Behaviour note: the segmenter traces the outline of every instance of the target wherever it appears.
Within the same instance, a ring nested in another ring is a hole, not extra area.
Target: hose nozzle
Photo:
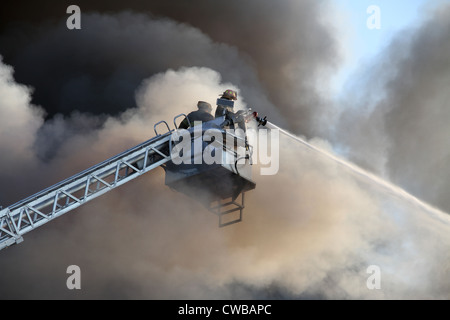
[[[259,117],[258,113],[256,112],[257,111],[253,112],[253,115],[258,124],[258,127],[262,125],[263,126],[265,126],[267,123],[267,116],[264,116],[264,118]]]

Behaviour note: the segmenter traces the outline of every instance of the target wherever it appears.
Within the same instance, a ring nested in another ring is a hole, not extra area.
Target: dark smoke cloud
[[[26,83],[31,83],[35,89],[33,99],[46,108],[49,115],[63,114],[67,117],[80,118],[71,114],[75,111],[86,115],[82,116],[87,119],[87,114],[102,115],[106,114],[117,115],[131,108],[135,108],[134,91],[145,78],[155,73],[184,66],[203,66],[210,67],[220,72],[224,80],[236,84],[251,97],[251,101],[261,112],[272,113],[273,117],[283,122],[275,107],[271,104],[258,81],[255,69],[241,58],[236,48],[223,44],[215,43],[198,29],[166,19],[152,19],[144,15],[127,12],[113,16],[94,14],[83,14],[83,30],[74,32],[67,31],[65,21],[52,28],[46,26],[34,36],[32,41],[18,51],[14,59],[16,77]],[[71,128],[81,122],[87,130],[88,122],[97,128],[102,119],[98,117],[87,122],[74,120],[70,126],[64,125],[65,133],[51,133],[61,122],[55,119],[39,132],[42,137],[37,140],[38,148],[42,148],[41,141],[53,136],[55,141],[47,142],[39,153],[44,156],[54,152],[53,148],[70,134]],[[184,111],[190,110],[201,97],[188,93],[184,98],[189,105]],[[13,42],[14,38],[5,37],[2,43],[7,44]],[[173,107],[164,101],[160,101],[166,108]],[[213,103],[220,92],[209,100]],[[240,99],[241,104],[246,103]]]
[[[313,1],[299,3],[290,1],[280,2],[275,6],[269,1],[217,4],[207,1],[173,6],[164,1],[152,1],[143,8],[141,2],[130,2],[127,8],[141,10],[147,14],[123,12],[123,4],[116,2],[106,4],[79,3],[82,10],[82,30],[70,31],[66,28],[66,6],[61,2],[45,5],[46,10],[38,10],[31,3],[9,7],[10,15],[4,16],[0,41],[0,52],[6,62],[14,67],[16,81],[33,87],[32,103],[46,110],[46,120],[56,116],[37,132],[38,137],[33,146],[41,160],[47,160],[58,152],[58,148],[77,130],[87,131],[98,128],[107,115],[117,115],[136,106],[134,91],[144,79],[156,73],[185,66],[204,66],[220,72],[224,82],[232,83],[245,93],[246,101],[239,101],[268,116],[281,126],[293,125],[293,129],[307,134],[320,110],[317,103],[310,109],[303,101],[316,99],[318,95],[312,90],[317,70],[330,65],[335,58],[332,38],[319,18],[327,9]],[[306,71],[293,74],[288,79],[279,75],[286,70],[293,70],[301,64]],[[31,190],[38,191],[42,184],[27,183],[31,189],[22,188],[21,198]],[[91,9],[118,12],[113,15],[90,14]],[[185,97],[192,107],[200,97],[191,95]],[[290,103],[281,102],[281,97],[294,97]],[[229,21],[224,29],[220,17]],[[328,49],[314,50],[324,43]],[[63,177],[56,172],[53,182]]]
[[[388,93],[390,107],[386,115],[386,124],[387,132],[392,140],[388,165],[392,179],[402,185],[410,186],[411,192],[418,194],[429,201],[441,207],[446,211],[450,211],[450,200],[447,195],[447,191],[450,186],[450,132],[448,124],[450,116],[448,83],[450,83],[450,45],[447,40],[450,35],[450,6],[446,5],[422,29],[412,36],[412,40],[407,57],[399,61],[394,85],[389,88]]]

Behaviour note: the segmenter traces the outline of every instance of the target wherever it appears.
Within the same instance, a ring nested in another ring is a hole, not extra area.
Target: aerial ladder
[[[199,188],[207,192],[205,204],[210,211],[218,215],[220,228],[221,227],[242,221],[242,212],[244,208],[244,193],[255,188],[255,184],[251,179],[251,170],[250,166],[251,148],[246,142],[246,138],[237,136],[221,128],[219,124],[223,123],[226,117],[220,117],[199,126],[191,125],[189,131],[192,145],[196,144],[198,139],[204,139],[201,135],[195,136],[195,132],[199,130],[203,133],[209,129],[219,130],[220,134],[234,141],[232,145],[225,143],[216,143],[214,148],[230,160],[210,165],[196,163],[176,165],[172,161],[173,149],[176,145],[173,136],[178,132],[176,120],[183,116],[187,119],[186,115],[180,114],[173,119],[174,129],[170,128],[166,121],[160,121],[153,126],[156,136],[73,176],[3,209],[0,206],[0,250],[23,241],[23,235],[72,210],[158,167],[163,167],[166,172],[165,184],[175,190],[195,198]],[[237,218],[224,222],[223,217],[233,212],[239,213]],[[157,128],[164,124],[168,131],[159,134]],[[243,142],[244,148],[235,148],[239,141]],[[192,154],[192,160],[199,155]],[[256,113],[254,117],[259,120]]]

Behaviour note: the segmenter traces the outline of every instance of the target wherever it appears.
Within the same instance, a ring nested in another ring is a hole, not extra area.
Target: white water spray
[[[270,122],[268,120],[265,126],[270,129],[275,129],[282,133],[286,136],[302,144],[308,148],[328,158],[333,160],[352,172],[374,183],[378,186],[382,187],[393,196],[400,197],[419,208],[421,208],[434,215],[438,219],[445,223],[450,225],[450,215],[426,203],[412,195],[400,187],[393,184],[370,172],[359,167],[354,164],[331,153],[325,150],[311,144],[298,136],[294,135]]]

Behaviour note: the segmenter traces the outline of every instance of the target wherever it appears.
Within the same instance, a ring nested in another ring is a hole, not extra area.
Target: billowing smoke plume
[[[224,80],[237,84],[246,95],[249,104],[279,121],[285,118],[293,131],[311,135],[317,131],[314,124],[324,111],[323,100],[319,95],[327,85],[328,72],[336,66],[340,56],[334,34],[327,29],[327,18],[331,16],[325,1],[279,1],[276,5],[271,1],[228,1],[223,3],[195,0],[188,4],[180,3],[174,8],[173,4],[165,1],[150,1],[143,8],[140,2],[129,1],[128,6],[157,16],[149,20],[148,15],[124,13],[114,16],[84,14],[85,10],[102,8],[89,2],[78,1],[83,13],[82,29],[75,32],[68,31],[64,19],[60,24],[40,25],[27,33],[24,27],[5,34],[0,41],[6,61],[15,66],[17,80],[21,83],[32,84],[36,90],[33,98],[36,103],[43,106],[52,114],[59,112],[68,115],[74,110],[85,112],[115,114],[135,106],[132,93],[142,80],[152,74],[184,66],[202,66],[211,68],[220,72]],[[123,4],[110,1],[105,9],[119,12],[123,11]],[[40,81],[44,76],[47,81]]]
[[[244,222],[225,228],[217,228],[217,217],[209,213],[196,201],[168,189],[164,184],[164,172],[158,169],[135,180],[26,235],[24,243],[0,252],[0,298],[292,298],[449,298],[449,225],[447,217],[427,212],[352,175],[336,164],[282,137],[280,143],[280,172],[274,176],[254,176],[258,187],[247,195]],[[275,8],[270,8],[270,2],[259,1],[257,6],[251,1],[241,5],[242,12],[229,6],[234,14],[229,28],[223,28],[221,22],[230,15],[220,13],[221,19],[209,17],[215,10],[203,1],[197,8],[205,18],[200,20],[188,6],[177,16],[161,3],[156,2],[155,13],[194,25],[202,30],[170,20],[132,13],[113,15],[83,14],[83,32],[69,34],[62,23],[59,28],[42,27],[25,47],[5,50],[13,67],[1,64],[0,93],[11,98],[0,103],[2,119],[14,114],[14,126],[10,129],[19,143],[13,145],[2,129],[0,166],[10,168],[0,176],[0,198],[3,203],[19,199],[151,137],[154,123],[163,119],[170,122],[174,115],[191,110],[199,99],[213,102],[226,87],[239,90],[239,103],[269,113],[275,123],[311,133],[320,130],[315,121],[321,109],[312,109],[312,104],[322,105],[316,86],[322,63],[329,66],[333,58],[332,34],[320,23],[321,7],[315,1],[285,2]],[[66,267],[73,264],[80,265],[82,273],[82,290],[73,292],[66,288]],[[372,264],[381,268],[381,290],[369,290],[367,268]],[[247,23],[259,21],[257,32],[269,28],[266,39],[245,35]],[[367,117],[368,129],[381,123],[390,128],[382,111],[375,124]],[[355,148],[366,142],[356,139],[343,139],[343,144]],[[336,126],[336,133],[348,128],[346,114]],[[431,22],[418,31],[428,28],[440,35],[441,26]],[[383,165],[391,164],[390,150],[383,149]],[[304,22],[310,31],[318,31],[319,38],[303,33]],[[52,114],[63,113],[46,120],[41,108]],[[314,143],[332,149],[326,141],[315,139]],[[5,34],[1,41],[10,43],[12,34]],[[408,44],[419,44],[421,37],[415,36]],[[255,15],[250,18],[242,14],[252,9]],[[391,79],[400,86],[401,74]],[[279,12],[275,20],[269,16],[272,11]],[[392,144],[389,131],[384,138]],[[354,152],[367,163],[372,161]],[[34,91],[20,83],[33,85]],[[399,47],[407,51],[407,43]]]
[[[256,176],[257,189],[248,194],[244,222],[232,228],[217,229],[217,216],[210,214],[198,203],[165,187],[162,170],[153,172],[130,183],[27,235],[24,244],[1,252],[4,257],[2,269],[10,276],[2,279],[2,288],[9,288],[8,295],[23,297],[75,297],[65,286],[65,268],[75,262],[83,269],[83,289],[78,295],[89,298],[186,298],[246,298],[279,296],[283,297],[364,298],[398,298],[439,297],[449,291],[440,280],[441,264],[435,265],[445,250],[435,240],[437,235],[448,244],[448,226],[401,201],[390,197],[363,181],[358,182],[335,164],[295,145],[290,140],[281,139],[281,170],[276,176]],[[145,81],[137,92],[138,109],[132,110],[119,117],[107,119],[102,129],[87,135],[78,135],[67,143],[49,166],[58,168],[66,175],[89,160],[101,160],[145,138],[150,128],[148,124],[156,116],[163,117],[187,107],[179,97],[190,93],[208,98],[229,85],[222,84],[219,73],[205,68],[188,68],[157,75]],[[370,291],[366,286],[368,265],[378,265],[383,271],[383,291]],[[179,110],[159,107],[161,99],[179,104]],[[23,294],[23,287],[31,283],[38,287]],[[13,283],[17,276],[23,278],[19,285]],[[430,269],[438,271],[437,275],[430,276]],[[414,269],[409,268],[411,261],[416,261]],[[38,273],[42,283],[33,278]],[[268,193],[274,201],[267,202]],[[415,293],[409,293],[412,286]]]
[[[36,157],[33,151],[33,147],[34,139],[39,129],[43,123],[43,110],[36,106],[30,105],[31,97],[31,88],[15,83],[13,76],[13,67],[3,64],[0,56],[0,93],[1,97],[0,106],[0,130],[1,142],[0,146],[1,162],[1,167],[10,169],[3,170],[1,175],[3,181],[9,181],[10,185],[7,187],[3,185],[1,189],[0,204],[6,205],[6,200],[12,201],[18,197],[17,192],[26,181],[22,176],[28,174],[34,170],[37,170],[36,163]],[[20,171],[13,172],[20,169]],[[17,174],[19,172],[24,174]]]
[[[345,102],[348,106],[342,114],[338,127],[346,127],[348,130],[338,130],[338,135],[334,138],[335,142],[348,147],[354,159],[388,176],[391,180],[404,187],[417,196],[430,202],[449,212],[450,203],[446,193],[449,188],[450,169],[448,165],[450,158],[450,135],[448,123],[450,116],[448,87],[450,72],[450,47],[447,40],[450,35],[450,8],[448,4],[440,7],[421,27],[402,31],[392,42],[380,59],[373,62],[374,72],[368,74],[367,79],[363,86],[355,85],[351,89],[356,95],[350,93]]]

